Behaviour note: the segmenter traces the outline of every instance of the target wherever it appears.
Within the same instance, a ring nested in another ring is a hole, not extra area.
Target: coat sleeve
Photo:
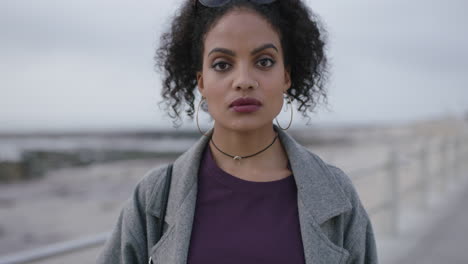
[[[364,235],[355,241],[353,243],[348,249],[350,255],[348,259],[347,263],[352,264],[377,264],[378,262],[376,244],[371,222],[369,220],[365,226]]]

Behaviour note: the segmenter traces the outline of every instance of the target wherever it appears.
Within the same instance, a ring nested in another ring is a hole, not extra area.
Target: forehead
[[[248,52],[257,47],[267,43],[272,43],[281,50],[279,33],[278,34],[267,20],[259,14],[254,11],[246,9],[235,9],[223,15],[207,33],[204,42],[204,48],[205,54],[213,48],[227,48],[236,51],[248,51]]]

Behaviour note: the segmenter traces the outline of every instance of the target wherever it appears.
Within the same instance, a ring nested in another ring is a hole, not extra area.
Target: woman
[[[283,98],[297,102],[298,110],[305,116],[326,94],[323,87],[326,65],[323,37],[315,19],[300,0],[259,0],[255,1],[217,0],[187,0],[174,20],[170,31],[164,35],[156,59],[164,71],[163,94],[169,113],[178,121],[182,110],[192,117],[205,107],[214,120],[213,129],[205,133],[197,143],[174,162],[166,213],[163,221],[163,191],[167,167],[157,168],[146,175],[137,186],[132,197],[124,207],[112,235],[99,258],[98,263],[187,263],[377,263],[376,250],[371,223],[348,177],[339,169],[328,164],[296,142],[283,130],[289,127],[274,126],[273,121],[283,107]],[[195,106],[195,87],[202,97],[196,111]],[[164,230],[161,240],[155,235],[162,222]]]

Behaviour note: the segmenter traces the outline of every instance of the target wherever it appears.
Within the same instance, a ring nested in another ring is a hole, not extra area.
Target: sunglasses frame
[[[198,3],[205,7],[212,8],[221,7],[233,1],[234,0],[227,0],[221,1],[223,0],[218,0],[218,4],[208,4],[203,2],[208,1],[210,0],[193,0],[193,5],[196,7]],[[279,0],[249,0],[249,2],[260,5],[265,4],[270,4]],[[215,2],[217,1],[212,1]]]

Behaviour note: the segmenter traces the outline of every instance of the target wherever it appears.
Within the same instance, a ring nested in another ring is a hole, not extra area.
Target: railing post
[[[457,164],[457,140],[455,136],[454,136],[452,140],[450,141],[451,145],[450,154],[450,162],[449,160],[450,167],[449,165],[450,169],[449,170],[451,183],[454,184],[457,182],[457,178],[456,176],[457,172],[456,168]]]
[[[441,140],[440,147],[440,154],[439,152],[440,159],[438,176],[439,184],[439,190],[440,192],[444,192],[446,190],[447,186],[447,176],[448,178],[447,171],[447,152],[448,154],[447,147],[447,142],[445,138]]]
[[[399,232],[400,210],[400,203],[399,182],[398,155],[396,150],[391,150],[389,158],[388,169],[388,174],[390,185],[390,197],[391,195],[390,203],[391,201],[390,208],[390,235],[397,236]]]
[[[429,205],[430,191],[430,183],[431,175],[428,168],[428,161],[427,163],[428,156],[427,145],[423,144],[420,150],[420,164],[421,196],[421,206],[423,209],[427,209]]]
[[[459,160],[460,166],[460,173],[463,181],[464,180],[468,177],[468,173],[466,172],[468,169],[467,162],[468,164],[468,138],[465,134],[461,141],[461,145],[462,145],[460,153],[460,162]]]
[[[458,182],[462,181],[463,180],[462,176],[463,170],[462,165],[464,161],[463,151],[464,149],[463,140],[461,136],[459,135],[458,135],[456,140],[455,149],[455,175]]]

